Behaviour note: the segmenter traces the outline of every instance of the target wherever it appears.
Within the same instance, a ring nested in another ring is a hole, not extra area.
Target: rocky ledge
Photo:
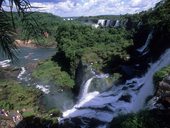
[[[166,77],[160,82],[159,83],[156,94],[157,97],[159,97],[158,103],[159,102],[166,108],[170,108],[170,75]]]
[[[12,79],[16,79],[16,78],[20,71],[20,68],[13,68],[9,67],[3,68],[0,67],[0,79],[7,79],[11,78]]]
[[[15,40],[15,44],[19,47],[23,47],[36,48],[37,46],[34,42],[33,40],[17,40],[19,39]]]

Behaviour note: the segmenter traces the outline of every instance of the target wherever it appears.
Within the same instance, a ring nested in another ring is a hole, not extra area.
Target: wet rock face
[[[28,71],[31,72],[38,66],[39,62],[35,62],[37,63],[30,63],[26,66]]]
[[[5,68],[0,68],[0,79],[4,79],[9,78],[15,79],[18,74],[19,74],[20,70],[19,68],[7,68],[3,69]]]
[[[156,94],[159,98],[159,102],[163,104],[166,108],[169,107],[170,107],[170,76],[168,76],[162,80],[159,84],[158,89]]]
[[[82,84],[94,75],[91,71],[91,67],[87,64],[86,64],[81,61],[80,61],[76,70],[75,76],[75,80],[76,84],[74,87],[74,90],[73,90],[76,95],[78,95],[79,92]]]
[[[122,95],[119,99],[120,101],[131,102],[131,95],[125,94],[127,95]]]

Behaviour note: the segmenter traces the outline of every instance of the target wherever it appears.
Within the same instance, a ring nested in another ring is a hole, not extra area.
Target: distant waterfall
[[[63,117],[60,121],[61,124],[67,121],[69,121],[67,123],[71,122],[71,124],[75,124],[75,126],[90,127],[94,127],[92,122],[91,124],[92,119],[98,120],[98,124],[97,126],[95,125],[96,128],[101,128],[99,127],[105,128],[110,121],[115,117],[119,116],[121,114],[125,114],[138,111],[145,108],[145,104],[147,97],[153,95],[154,91],[153,78],[154,73],[163,67],[168,65],[169,63],[170,65],[170,49],[169,49],[162,55],[158,61],[152,64],[151,65],[146,74],[142,77],[138,78],[134,78],[130,80],[127,80],[125,84],[124,85],[114,86],[109,90],[105,92],[99,94],[99,93],[94,91],[94,92],[89,93],[79,102],[71,109],[63,113]],[[79,123],[78,125],[75,121],[74,123],[75,119],[79,119]],[[91,83],[89,82],[94,78],[90,78],[87,82]]]
[[[98,24],[94,24],[91,26],[94,26],[96,28],[100,27],[98,26],[103,27],[115,27],[115,28],[120,26],[120,20],[117,20],[115,21],[107,19],[108,20],[103,19],[99,19],[97,23]],[[114,24],[114,22],[115,22],[115,23]]]
[[[118,21],[117,19],[116,22],[114,26],[115,27],[119,27],[120,23],[119,19]]]
[[[141,47],[137,49],[138,52],[143,53],[147,52],[148,45],[149,45],[153,37],[153,31],[154,33],[153,29],[152,32],[151,30],[146,40],[145,44]]]
[[[99,22],[97,24],[100,26],[104,27],[105,25],[105,19],[101,19],[97,21]]]
[[[110,25],[111,20],[106,20],[106,27],[109,27]]]

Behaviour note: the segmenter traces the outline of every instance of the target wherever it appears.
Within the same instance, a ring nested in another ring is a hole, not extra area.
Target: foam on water
[[[71,115],[71,113],[74,113],[77,109],[78,108],[82,108],[80,107],[86,104],[86,103],[90,101],[95,97],[100,94],[98,93],[100,92],[96,91],[88,93],[88,90],[91,83],[94,78],[100,78],[98,79],[107,78],[108,76],[108,74],[105,74],[95,75],[95,72],[92,71],[92,72],[94,75],[93,77],[89,79],[85,82],[84,86],[80,95],[81,95],[79,100],[77,104],[71,109],[64,112],[63,113],[63,117],[66,117]]]
[[[23,80],[25,78],[21,77],[26,73],[26,71],[25,67],[21,67],[21,71],[17,77],[18,79]]]
[[[9,59],[1,61],[0,62],[0,66],[4,68],[7,67],[11,66],[10,65],[11,60]]]
[[[62,124],[65,118],[66,119],[77,118],[81,118],[85,117],[89,119],[96,119],[102,122],[110,122],[113,118],[118,116],[122,114],[128,114],[126,113],[136,112],[145,108],[145,104],[147,97],[153,95],[154,93],[153,76],[155,72],[166,66],[170,63],[170,50],[167,50],[160,58],[159,60],[152,64],[148,70],[145,75],[139,78],[134,78],[130,80],[127,80],[125,84],[124,85],[114,86],[108,91],[104,92],[100,94],[96,92],[96,95],[91,95],[94,93],[88,93],[87,90],[89,89],[86,89],[87,94],[82,98],[80,100],[72,109],[67,111],[63,112],[63,117],[60,121]],[[91,82],[94,77],[94,76],[88,80],[85,84],[85,85],[89,87]]]
[[[84,97],[80,100],[79,101],[74,107],[73,105],[73,108],[64,112],[63,113],[63,117],[68,117],[69,116],[70,117],[72,113],[74,113],[77,109],[78,108],[79,108],[89,101],[91,100],[99,94],[100,93],[96,91],[91,93],[90,93],[85,97]]]
[[[46,94],[49,94],[50,93],[49,86],[50,85],[41,85],[37,84],[36,87],[38,89],[39,89]]]

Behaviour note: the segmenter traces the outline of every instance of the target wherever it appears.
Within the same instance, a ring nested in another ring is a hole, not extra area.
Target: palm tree
[[[17,16],[23,24],[25,29],[26,29],[29,36],[31,32],[36,33],[35,25],[39,26],[38,25],[34,19],[32,17],[32,21],[30,21],[30,16],[29,17],[27,16],[31,14],[27,12],[31,11],[31,8],[33,8],[30,4],[29,0],[0,0],[0,54],[4,55],[2,56],[6,56],[9,58],[13,60],[17,57],[16,56],[13,52],[17,50],[17,48],[14,42],[14,37],[16,36],[15,21],[13,12],[16,12]],[[34,20],[34,24],[33,22]]]

